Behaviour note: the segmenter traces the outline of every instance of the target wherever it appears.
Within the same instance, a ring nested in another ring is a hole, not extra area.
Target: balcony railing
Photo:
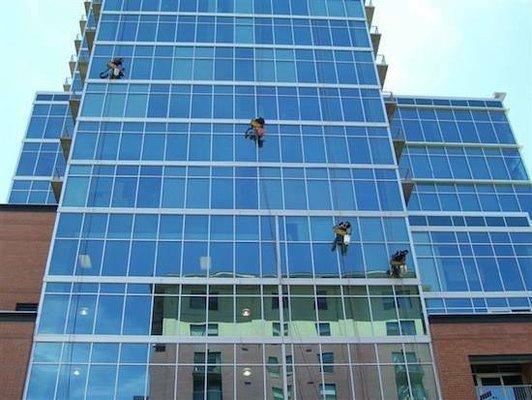
[[[65,80],[64,84],[63,82],[63,87],[65,92],[70,92],[72,85],[72,81],[71,79],[67,77]]]
[[[59,203],[64,181],[64,171],[60,171],[57,167],[54,171],[54,173],[50,182],[52,189],[53,193],[57,203]]]
[[[92,51],[94,44],[96,29],[95,27],[88,26],[85,31],[85,36],[89,52],[93,52]]]
[[[399,162],[406,144],[406,139],[403,131],[399,128],[392,130],[392,139],[397,162]]]
[[[77,34],[74,40],[75,50],[76,48],[76,54],[79,54],[81,47],[82,43],[82,39],[81,34]]]
[[[477,399],[480,400],[532,400],[532,385],[520,385],[518,386],[481,386],[477,387]]]
[[[76,120],[79,112],[80,105],[81,99],[81,95],[76,93],[72,93],[70,96],[69,101],[71,113],[74,120]]]
[[[60,136],[60,143],[65,161],[68,161],[69,156],[72,142],[72,137],[68,131],[64,131]]]
[[[400,168],[399,171],[403,193],[406,205],[408,205],[411,195],[415,186],[415,181],[413,180],[413,176],[412,172],[410,168]]]
[[[388,64],[387,64],[385,56],[382,54],[377,54],[376,59],[377,69],[381,86],[382,87],[384,87],[384,84],[386,79],[388,68]]]
[[[98,22],[101,12],[102,0],[93,0],[92,5],[93,16],[96,22]]]
[[[72,78],[74,75],[74,74],[77,62],[77,56],[75,55],[71,55],[71,57],[69,61],[69,67],[71,74]]]
[[[392,92],[383,92],[382,94],[385,103],[388,120],[391,124],[391,122],[396,111],[398,106],[397,100],[393,94]]]
[[[87,24],[87,20],[85,15],[82,15],[79,22],[80,28],[81,35],[84,32]]]
[[[371,26],[370,31],[370,35],[371,41],[375,56],[378,54],[381,38],[382,36],[377,26]]]
[[[85,13],[86,11],[87,16],[88,16],[91,6],[91,2],[90,0],[86,0],[85,2],[84,0]]]
[[[366,17],[368,25],[371,26],[372,24],[374,14],[375,10],[375,6],[373,4],[372,0],[367,0],[365,4]]]

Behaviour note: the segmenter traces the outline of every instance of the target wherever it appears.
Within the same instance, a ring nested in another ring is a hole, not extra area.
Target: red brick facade
[[[459,322],[445,321],[445,317],[437,318],[432,318],[430,323],[435,359],[444,400],[476,400],[475,389],[469,356],[519,355],[532,354],[532,321],[524,319],[513,321],[510,314],[506,321],[502,318],[490,321],[488,316],[483,320],[473,316],[469,317],[470,321],[464,320]]]
[[[30,353],[34,327],[34,322],[10,322],[0,321],[0,379],[2,383],[0,390],[2,400],[20,400],[22,396]]]
[[[16,303],[35,303],[39,301],[43,276],[55,219],[55,210],[47,207],[41,210],[31,207],[28,212],[22,207],[18,206],[8,207],[4,206],[0,211],[0,253],[1,257],[0,270],[0,310],[15,310]]]
[[[18,315],[9,311],[15,311],[17,303],[39,303],[43,276],[55,219],[55,208],[51,207],[0,206],[0,350],[0,380],[2,386],[0,390],[0,399],[5,400],[19,400],[22,396],[26,373],[31,347],[34,328],[34,315]]]

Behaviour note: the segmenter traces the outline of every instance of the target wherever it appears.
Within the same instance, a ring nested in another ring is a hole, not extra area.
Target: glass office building
[[[419,98],[400,96],[395,99],[398,107],[390,124],[396,147],[403,141],[399,161],[400,171],[410,171],[409,178],[416,182],[408,206],[418,265],[428,312],[432,314],[442,314],[530,312],[532,292],[532,231],[530,220],[532,213],[532,186],[506,115],[501,96],[490,99]]]
[[[363,2],[357,1],[245,1],[109,0],[90,4],[89,21],[76,68],[84,87],[68,99],[76,122],[46,275],[25,399],[315,399],[438,398],[425,313],[413,261],[405,280],[388,278],[389,256],[399,249],[411,249],[411,236]],[[347,256],[331,249],[333,224],[346,219],[352,223],[352,240]],[[267,120],[267,135],[263,148],[243,136],[251,118],[259,116]],[[98,78],[107,61],[116,56],[124,59],[126,79],[110,81]]]
[[[10,196],[10,203],[52,204],[58,198],[59,208],[46,272],[24,398],[30,400],[73,399],[178,400],[253,399],[381,399],[440,399],[428,330],[427,313],[489,312],[530,309],[531,272],[530,184],[500,100],[413,98],[382,95],[383,65],[376,62],[379,34],[370,28],[373,9],[359,0],[97,0],[86,3],[88,19],[82,23],[83,37],[76,41],[78,55],[70,62],[74,79],[63,94],[38,93]],[[331,250],[334,224],[347,220],[353,225],[348,253]],[[408,272],[401,280],[388,277],[390,255],[409,249]],[[251,119],[262,116],[267,122],[264,146],[243,137]],[[108,60],[122,57],[126,78],[118,80],[99,79]]]
[[[53,194],[50,182],[54,176],[63,176],[66,163],[60,145],[60,135],[64,132],[73,132],[74,125],[69,108],[69,94],[63,93],[38,92],[35,98],[25,137],[21,147],[18,165],[13,180],[8,203],[13,204],[58,204]]]

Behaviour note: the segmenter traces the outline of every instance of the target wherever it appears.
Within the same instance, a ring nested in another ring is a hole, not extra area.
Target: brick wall
[[[3,206],[0,211],[0,310],[15,310],[16,303],[35,303],[39,301],[43,276],[55,219],[55,210],[50,208],[38,208],[30,207],[26,208],[18,206],[8,207]]]
[[[17,303],[39,303],[42,281],[55,219],[55,208],[49,207],[15,206],[0,205],[0,383],[0,400],[18,400],[22,398],[27,368],[30,355],[34,328],[34,315],[22,315],[15,313],[7,313],[15,310]]]
[[[430,322],[431,332],[437,368],[442,391],[443,399],[448,400],[476,400],[474,385],[470,364],[469,356],[532,354],[532,321],[525,319],[511,321],[511,314],[505,318],[496,318],[491,321],[487,315],[482,322],[481,318],[469,317],[470,321],[453,322],[449,320],[445,321],[445,317],[431,318]]]
[[[20,400],[22,397],[28,363],[30,355],[34,326],[34,322],[6,322],[2,321],[0,324],[0,382],[2,382],[0,390],[0,398],[3,400]]]

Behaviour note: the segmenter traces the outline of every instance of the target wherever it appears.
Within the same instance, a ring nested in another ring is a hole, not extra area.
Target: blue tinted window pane
[[[129,276],[153,276],[154,271],[155,251],[155,242],[133,242],[131,250],[130,266],[129,271]]]
[[[149,335],[149,328],[151,313],[151,299],[148,297],[138,296],[134,297],[130,296],[126,300],[124,315],[123,331],[122,333],[126,335]]]
[[[104,276],[120,276],[126,275],[130,248],[128,241],[111,241],[106,244],[104,260],[103,259],[102,274]]]
[[[481,263],[478,264],[478,267],[482,283],[485,291],[499,291],[503,290],[501,281],[499,275],[497,266],[494,259],[483,258]]]
[[[134,207],[135,203],[135,199],[137,184],[137,178],[116,178],[115,181],[113,194],[112,207]]]
[[[254,179],[237,179],[235,183],[235,204],[236,208],[247,209],[255,209],[258,207],[257,188],[257,181]]]
[[[54,398],[57,374],[59,369],[57,365],[34,365],[31,372],[27,395],[27,400],[45,400]]]
[[[78,240],[56,240],[54,246],[50,263],[50,267],[49,274],[54,275],[72,275],[76,261],[78,244]]]
[[[440,275],[442,279],[442,285],[444,290],[455,291],[466,291],[467,287],[461,261],[457,258],[448,258],[446,259],[440,259],[439,265],[439,269]]]
[[[162,197],[162,207],[169,208],[183,208],[184,204],[185,179],[173,178],[165,178],[163,182]]]
[[[43,302],[39,327],[39,333],[46,334],[62,334],[64,330],[68,305],[68,295],[46,295]]]
[[[183,276],[206,276],[207,271],[209,268],[210,263],[210,259],[207,252],[207,245],[204,243],[189,242],[185,242],[184,247],[182,273]]]
[[[181,242],[163,242],[158,244],[157,255],[156,269],[155,276],[180,276],[181,252]]]
[[[289,243],[287,246],[287,258],[290,276],[291,277],[313,277],[313,271],[311,257],[310,245],[305,243]]]
[[[100,397],[105,398],[111,398],[114,396],[117,367],[110,365],[91,365],[88,382],[87,393],[87,398],[96,398]]]
[[[209,179],[189,179],[187,187],[187,199],[186,203],[188,208],[209,208]]]
[[[146,377],[146,366],[123,365],[119,367],[118,378],[117,395],[119,399],[130,399],[141,396],[144,397],[145,393]]]
[[[66,187],[65,193],[63,197],[63,204],[66,206],[80,207],[85,206],[89,182],[89,178],[72,177],[68,179]]]
[[[59,237],[78,237],[81,229],[81,224],[83,216],[82,214],[66,214],[64,213],[60,215],[56,236]]]
[[[304,181],[300,180],[284,180],[285,209],[306,209],[306,193]]]
[[[96,318],[95,333],[98,334],[120,334],[122,318],[122,313],[124,298],[121,296],[102,296],[99,300]]]
[[[506,290],[511,291],[520,291],[525,290],[524,287],[516,260],[512,258],[499,258],[498,260],[499,268],[502,278],[503,283]]]
[[[155,178],[141,177],[139,181],[138,192],[137,197],[137,207],[149,207],[154,208],[159,206],[159,202],[161,190],[161,178]]]
[[[375,184],[371,182],[357,181],[355,184],[355,189],[357,204],[359,210],[378,210],[379,208],[378,198],[375,186]]]
[[[334,277],[338,276],[338,268],[337,255],[335,252],[331,252],[331,247],[329,243],[325,244],[312,244],[314,260],[314,265],[316,277]],[[345,260],[342,260],[342,264],[343,264]],[[344,275],[347,271],[343,271]],[[348,250],[351,251],[351,248]]]
[[[73,296],[70,306],[66,331],[67,333],[88,334],[93,333],[93,329],[95,314],[96,300],[96,296],[82,295]]]
[[[236,244],[235,251],[235,273],[237,277],[252,276],[260,276],[260,264],[259,247],[257,243],[246,243],[241,242]]]
[[[129,238],[131,235],[131,230],[133,222],[133,215],[111,214],[109,220],[109,224],[107,237],[112,238]]]

